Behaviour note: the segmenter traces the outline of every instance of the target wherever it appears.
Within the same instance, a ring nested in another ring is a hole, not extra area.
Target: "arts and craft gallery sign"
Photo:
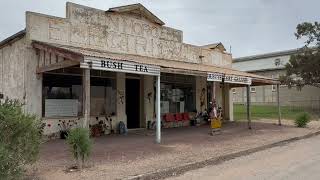
[[[248,77],[233,75],[227,75],[220,73],[207,73],[207,81],[222,82],[229,83],[240,84],[244,84],[251,85],[252,81],[252,79]]]
[[[96,70],[100,70],[118,72],[131,73],[136,74],[151,75],[156,76],[160,75],[160,67],[158,66],[143,64],[128,61],[112,59],[108,58],[84,57],[84,62],[80,64],[81,69],[82,68],[87,68]]]

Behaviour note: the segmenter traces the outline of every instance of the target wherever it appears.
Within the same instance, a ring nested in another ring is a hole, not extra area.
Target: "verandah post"
[[[156,87],[157,85],[156,90],[156,108],[157,106],[156,111],[156,143],[161,143],[161,126],[160,109],[160,75],[157,76]]]
[[[247,115],[248,125],[248,129],[251,129],[251,112],[250,107],[251,103],[250,100],[251,102],[250,93],[250,85],[247,85],[246,89],[247,93]]]
[[[83,120],[82,127],[87,128],[89,128],[90,112],[90,85],[91,87],[90,78],[90,69],[83,69],[82,83],[83,91]]]

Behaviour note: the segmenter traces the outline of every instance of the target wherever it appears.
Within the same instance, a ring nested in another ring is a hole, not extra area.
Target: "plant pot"
[[[66,131],[60,131],[60,139],[66,139],[68,135],[68,132]]]

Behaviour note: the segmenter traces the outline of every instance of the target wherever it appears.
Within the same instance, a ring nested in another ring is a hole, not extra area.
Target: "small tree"
[[[89,130],[85,128],[74,128],[76,129],[72,129],[68,135],[67,139],[67,143],[69,144],[73,156],[77,162],[79,168],[81,169],[86,160],[89,156],[92,148],[92,142],[89,136]]]
[[[295,122],[294,120],[296,126],[298,127],[302,127],[302,128],[307,126],[307,125],[310,121],[311,118],[309,114],[305,112],[300,114],[299,114],[295,120]]]
[[[0,102],[0,175],[1,179],[21,179],[23,172],[23,168],[25,165],[34,163],[36,161],[39,150],[39,146],[41,141],[42,127],[42,122],[33,115],[23,113],[22,108],[22,104],[14,100],[10,100],[6,99],[4,102]]]
[[[289,89],[290,88],[295,85],[300,91],[303,86],[308,85],[314,86],[316,87],[320,87],[320,23],[316,22],[312,23],[305,22],[297,25],[297,31],[295,35],[297,39],[306,39],[304,47],[298,50],[296,54],[291,55],[289,62],[285,67],[286,71],[286,75],[280,77],[281,82],[288,85]]]

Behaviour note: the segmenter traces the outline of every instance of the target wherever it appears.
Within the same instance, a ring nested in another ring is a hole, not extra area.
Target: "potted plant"
[[[59,134],[60,132],[59,136],[60,134],[60,139],[66,139],[71,128],[75,126],[77,126],[78,122],[75,120],[59,120],[59,124],[58,125],[60,129]]]

